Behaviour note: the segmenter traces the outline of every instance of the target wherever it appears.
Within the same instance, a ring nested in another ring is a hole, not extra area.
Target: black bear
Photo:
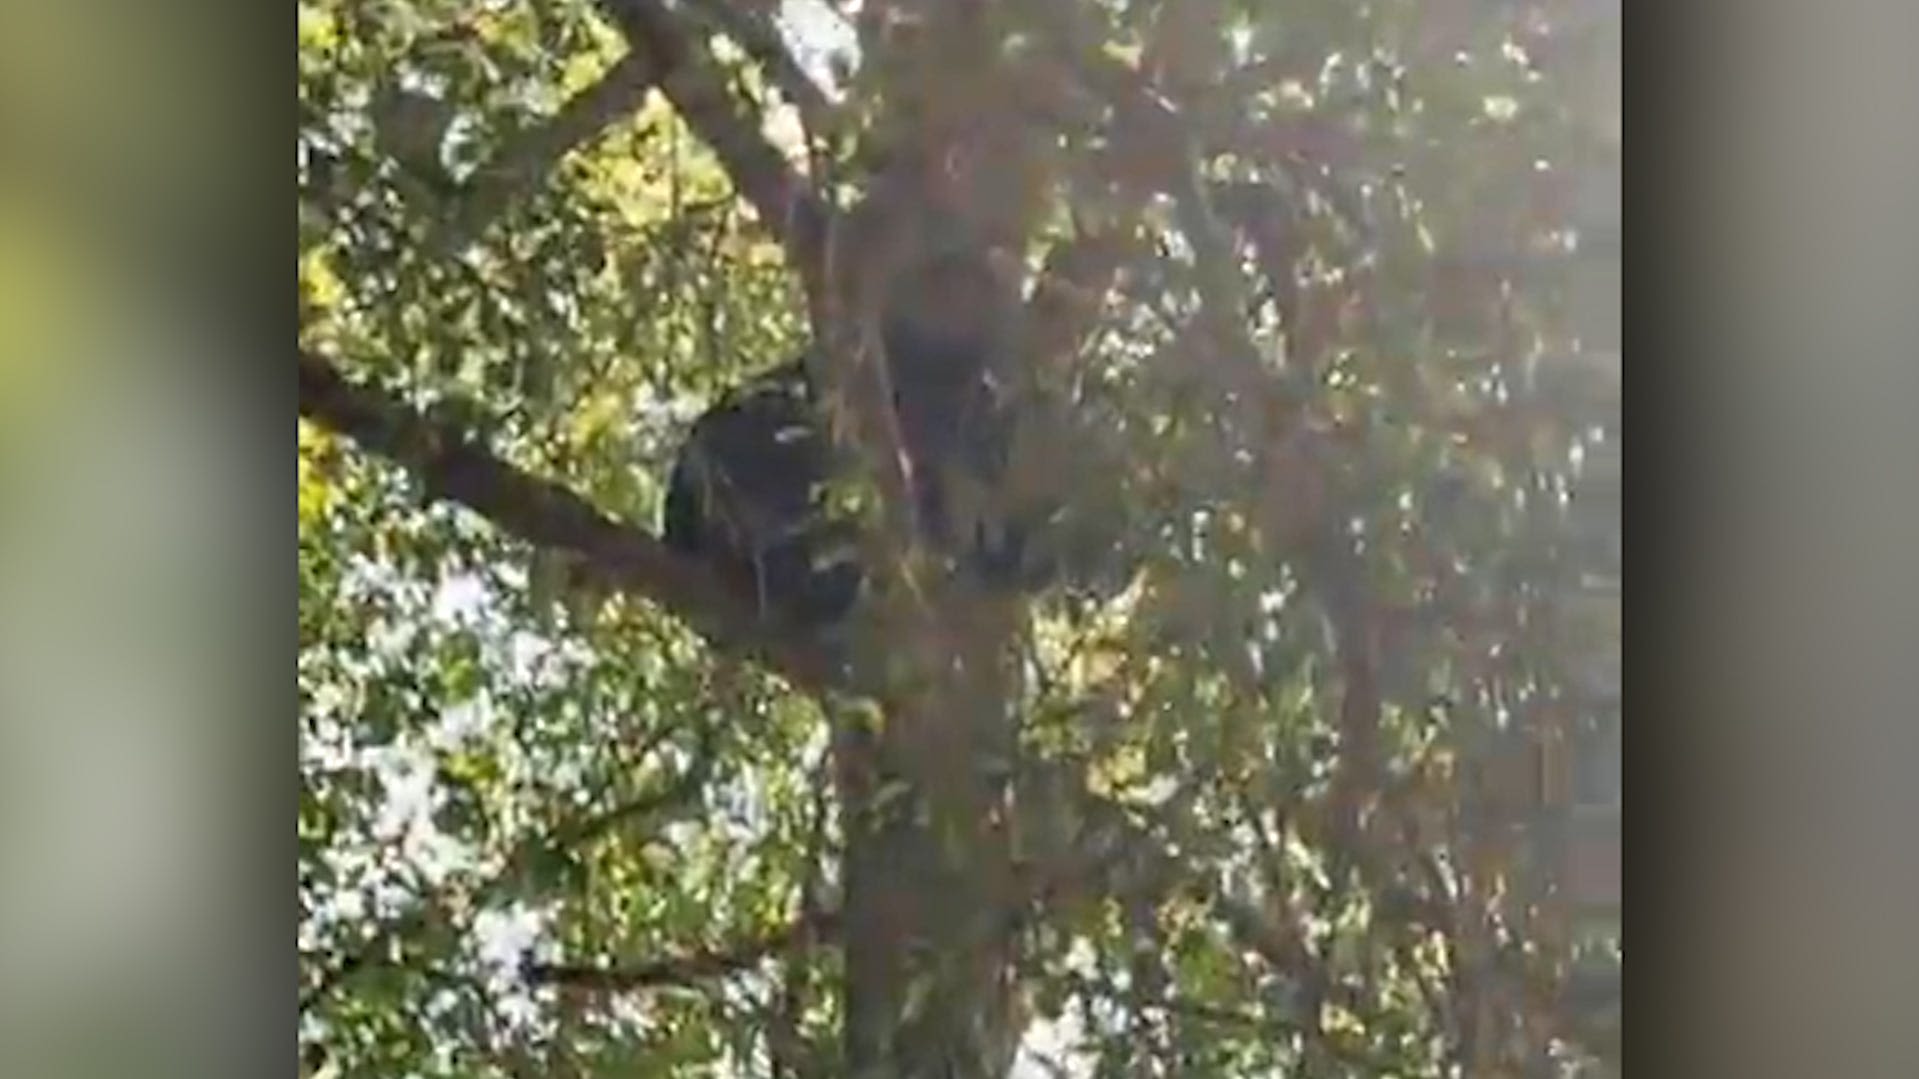
[[[669,482],[663,532],[670,547],[711,563],[765,614],[807,630],[831,626],[847,616],[865,580],[853,528],[823,510],[820,487],[836,474],[834,450],[822,424],[821,402],[803,361],[772,370],[735,389],[699,418],[683,445]],[[998,338],[978,263],[956,257],[931,263],[915,279],[911,295],[889,304],[880,329],[901,437],[910,460],[915,510],[923,541],[990,587],[1033,586],[1046,575],[1027,549],[1025,529],[1012,522],[990,522],[978,512],[957,512],[963,487],[991,487],[1005,466],[1012,417],[1010,401],[994,372]]]

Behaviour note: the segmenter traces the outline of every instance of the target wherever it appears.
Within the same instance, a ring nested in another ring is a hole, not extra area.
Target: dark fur
[[[835,475],[833,450],[821,423],[818,398],[804,364],[796,361],[761,375],[730,393],[696,421],[675,465],[666,501],[664,531],[669,546],[708,561],[767,614],[809,629],[832,625],[845,618],[858,597],[865,576],[858,563],[857,536],[848,524],[831,519],[820,502],[821,486]],[[1026,530],[1010,522],[984,522],[977,514],[956,514],[953,493],[959,481],[990,487],[1005,467],[1009,411],[976,353],[954,342],[929,341],[897,328],[888,334],[889,369],[904,447],[911,459],[917,517],[923,540],[989,588],[1034,587],[1046,574],[1028,558]]]

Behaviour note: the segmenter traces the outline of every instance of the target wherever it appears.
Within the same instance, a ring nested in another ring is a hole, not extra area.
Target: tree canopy
[[[1616,779],[1619,627],[1618,8],[1591,0],[786,0],[304,0],[300,3],[300,917],[302,1062],[308,1076],[891,1075],[1491,1076],[1609,1074],[1617,1069]],[[946,220],[988,237],[1019,289],[1016,369],[1066,412],[1016,439],[1014,475],[1071,499],[1118,551],[1114,588],[987,602],[916,577],[904,550],[861,645],[883,678],[838,685],[806,642],[772,631],[656,535],[667,470],[693,418],[729,387],[805,352],[825,353],[881,521],[893,492],[855,354],[865,291]]]

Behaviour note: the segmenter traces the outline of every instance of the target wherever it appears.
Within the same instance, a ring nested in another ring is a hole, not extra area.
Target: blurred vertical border
[[[1624,771],[1632,794],[1624,887],[1635,952],[1625,992],[1634,1076],[1919,1076],[1919,844],[1911,832],[1919,817],[1919,731],[1911,680],[1919,665],[1919,421],[1919,206],[1919,128],[1908,107],[1919,100],[1919,6],[1887,0],[1756,1],[1735,5],[1640,5],[1627,13],[1628,213],[1628,421],[1637,468],[1626,518],[1632,600],[1625,634],[1633,725]]]
[[[14,0],[0,5],[0,1074],[55,1077],[273,1075],[292,1056],[296,976],[290,928],[296,778],[290,654],[296,644],[292,369],[279,353],[292,339],[295,298],[269,286],[287,257],[294,219],[285,204],[295,11],[248,3]]]

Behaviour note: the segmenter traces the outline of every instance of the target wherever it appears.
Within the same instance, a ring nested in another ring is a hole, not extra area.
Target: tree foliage
[[[855,902],[862,870],[909,890],[971,861],[936,849],[920,878],[849,812],[848,756],[847,732],[902,724],[895,695],[834,692],[805,643],[770,634],[652,536],[672,452],[694,416],[726,388],[846,331],[847,268],[912,226],[876,213],[900,178],[999,240],[1028,280],[1019,361],[1075,421],[1034,425],[1015,474],[1074,499],[1125,557],[1111,595],[1045,594],[1009,613],[1010,676],[948,711],[1013,716],[1009,760],[967,740],[950,769],[1004,768],[1006,805],[990,811],[991,882],[955,900],[991,918],[1004,1005],[968,1017],[1019,1043],[1021,1075],[1531,1075],[1616,1066],[1617,1032],[1585,987],[1617,978],[1618,942],[1586,917],[1569,780],[1617,730],[1618,435],[1615,249],[1616,10],[1594,2],[1115,0],[761,2],[302,0],[300,8],[300,928],[303,1060],[312,1075],[847,1075],[850,958],[884,934]],[[916,992],[952,1011],[963,991],[908,979],[890,1021],[911,1038]]]

